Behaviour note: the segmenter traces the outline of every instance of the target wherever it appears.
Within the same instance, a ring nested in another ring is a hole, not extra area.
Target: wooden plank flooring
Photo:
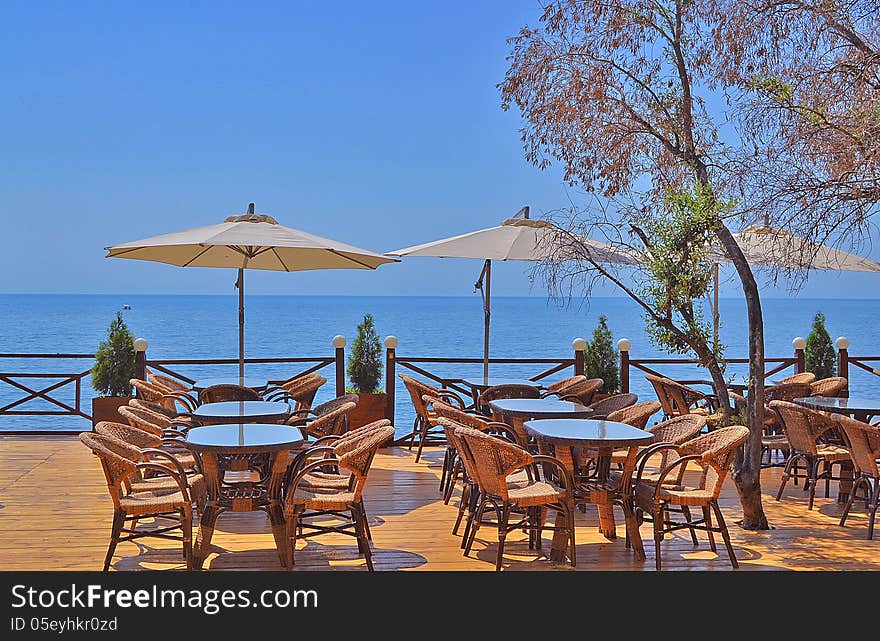
[[[0,570],[100,570],[108,541],[112,506],[98,460],[74,437],[15,437],[0,437]],[[493,570],[496,549],[494,528],[483,528],[469,559],[459,549],[460,538],[450,534],[456,513],[457,494],[450,505],[444,505],[437,493],[442,449],[433,448],[416,464],[412,453],[402,447],[381,450],[374,462],[365,498],[373,535],[373,557],[377,570]],[[773,499],[781,475],[778,467],[763,472],[764,504],[774,530],[748,533],[734,524],[742,514],[734,487],[728,479],[721,505],[743,570],[880,570],[880,539],[867,541],[865,509],[857,506],[844,528],[837,525],[841,508],[835,500],[836,485],[832,483],[832,498],[817,497],[815,509],[808,512],[802,486],[789,485],[781,503]],[[281,570],[266,516],[262,513],[223,513],[218,522],[212,550],[204,567],[209,570]],[[650,523],[642,525],[648,559],[638,562],[624,546],[622,518],[618,512],[618,539],[610,542],[598,533],[595,507],[577,515],[578,570],[654,570],[654,561]],[[296,554],[297,570],[366,570],[352,538],[326,535],[299,542]],[[112,567],[116,570],[163,569],[183,568],[179,544],[149,538],[119,545]],[[696,549],[685,532],[677,532],[662,544],[664,570],[731,570],[726,556],[711,553],[704,539]],[[545,533],[544,551],[530,551],[522,533],[513,533],[506,548],[505,570],[571,570],[569,566],[554,567],[547,558],[550,533]]]

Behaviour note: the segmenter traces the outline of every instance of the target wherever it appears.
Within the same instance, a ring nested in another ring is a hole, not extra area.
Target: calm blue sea
[[[122,314],[135,336],[147,339],[151,358],[237,358],[237,297],[216,295],[0,295],[0,353],[94,353],[116,311],[130,305]],[[331,338],[338,333],[348,337],[349,347],[364,313],[373,314],[380,336],[397,335],[399,356],[480,357],[482,348],[482,309],[480,297],[346,297],[252,295],[246,301],[246,356],[251,357],[296,356],[331,356]],[[632,358],[666,356],[648,342],[639,310],[626,298],[595,298],[564,305],[538,297],[499,297],[493,301],[491,350],[494,357],[569,357],[573,338],[589,338],[600,314],[606,315],[615,339],[626,337],[633,341]],[[851,339],[851,355],[880,354],[880,300],[764,299],[767,356],[792,355],[791,341],[796,335],[807,336],[814,313],[824,312],[832,339],[843,334]],[[721,299],[721,337],[729,357],[747,357],[744,300]],[[42,372],[71,373],[89,370],[91,360],[32,360],[0,358],[0,373]],[[89,423],[78,417],[0,417],[0,429],[85,429]],[[880,396],[880,378],[855,368],[850,368],[850,393]],[[396,424],[398,434],[410,431],[413,415],[405,389],[398,386]],[[238,366],[181,366],[180,371],[190,377],[235,375]],[[295,373],[286,365],[249,365],[247,373],[280,379]],[[490,373],[501,376],[529,376],[540,370],[540,366],[495,365]],[[463,377],[480,375],[481,366],[432,366],[438,374]],[[0,408],[22,397],[22,391],[0,381]],[[642,375],[632,372],[631,389],[645,399],[654,397]],[[676,378],[706,378],[698,368],[678,367],[663,370]],[[74,387],[70,385],[51,394],[73,405]],[[318,403],[332,396],[332,370],[327,370],[329,381],[318,394]],[[48,403],[37,398],[15,409],[53,409]],[[17,379],[30,386],[37,381],[45,387],[58,380]],[[86,381],[83,391],[86,407],[94,393]],[[744,368],[730,367],[730,374],[744,373]]]

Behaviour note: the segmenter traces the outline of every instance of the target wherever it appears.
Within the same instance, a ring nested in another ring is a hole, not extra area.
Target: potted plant
[[[817,312],[814,317],[811,331],[807,338],[805,350],[805,371],[814,373],[817,380],[835,376],[836,362],[836,354],[834,345],[827,330],[825,323],[826,319],[823,313]]]
[[[601,378],[604,382],[603,386],[592,396],[594,401],[619,393],[620,384],[619,369],[619,353],[613,343],[613,336],[607,325],[607,318],[603,315],[599,315],[598,324],[592,335],[592,340],[587,342],[584,352],[584,373],[588,379],[595,378]]]
[[[117,312],[116,319],[111,322],[106,340],[100,343],[91,372],[91,382],[94,389],[99,392],[99,396],[92,399],[92,418],[93,426],[102,421],[124,422],[116,409],[127,404],[132,395],[132,387],[130,381],[136,374],[136,360],[133,336],[123,320],[121,312]]]
[[[347,365],[347,373],[351,386],[348,390],[359,395],[357,406],[349,416],[349,429],[354,429],[385,417],[386,405],[386,394],[379,390],[383,370],[382,359],[382,346],[374,325],[372,314],[365,314],[362,321],[357,328],[357,336],[354,341]]]

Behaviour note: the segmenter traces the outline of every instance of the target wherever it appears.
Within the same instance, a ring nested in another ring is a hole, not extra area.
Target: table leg
[[[566,524],[566,519],[562,513],[557,511],[554,522],[555,529],[551,545],[550,560],[555,563],[565,563],[567,558],[566,554],[569,538],[569,533],[562,529]]]
[[[837,499],[837,503],[841,504],[845,504],[849,497],[849,493],[851,492],[853,483],[853,467],[851,463],[847,461],[845,461],[840,464],[840,471],[839,490]]]
[[[609,502],[597,504],[599,519],[599,532],[608,539],[612,540],[616,539],[616,528],[613,511],[613,505]],[[599,448],[596,463],[596,480],[602,485],[607,485],[609,481],[610,468],[613,450],[603,448]]]
[[[202,569],[213,534],[217,518],[220,512],[216,504],[215,500],[209,500],[206,504],[200,517],[198,534],[195,547],[194,560],[194,569],[198,570]]]

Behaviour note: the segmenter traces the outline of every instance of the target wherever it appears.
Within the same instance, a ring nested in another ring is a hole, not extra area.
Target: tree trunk
[[[714,354],[708,348],[704,351],[703,346],[696,346],[692,345],[692,347],[699,358],[704,361],[706,367],[709,372],[713,382],[713,388],[718,400],[719,408],[723,415],[723,423],[729,426],[731,418],[731,406],[726,383],[723,373]]]
[[[733,476],[743,509],[742,528],[752,530],[770,529],[763,509],[760,482],[761,439],[763,432],[764,394],[764,377],[765,365],[762,310],[757,284],[749,264],[733,236],[725,226],[721,225],[715,233],[738,272],[747,304],[749,332],[749,367],[747,424],[751,433],[744,447],[738,452],[734,461]]]

